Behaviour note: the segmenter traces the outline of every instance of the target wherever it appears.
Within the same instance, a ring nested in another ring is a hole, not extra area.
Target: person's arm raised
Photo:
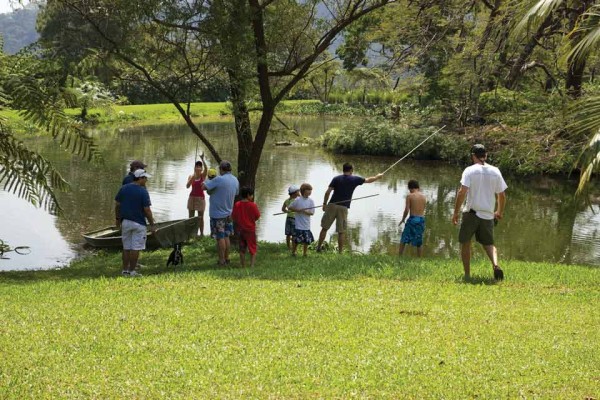
[[[383,173],[379,173],[376,175],[371,177],[365,178],[365,183],[371,183],[380,179],[385,175]]]

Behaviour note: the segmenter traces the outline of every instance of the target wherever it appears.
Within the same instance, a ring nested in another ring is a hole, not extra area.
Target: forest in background
[[[31,5],[21,9],[8,13],[0,14],[0,35],[3,41],[3,51],[8,54],[15,54],[22,49],[37,41],[39,35],[36,29],[36,22],[38,11],[37,5]]]
[[[14,56],[3,52],[0,68],[3,106],[21,110],[23,116],[48,130],[63,142],[72,143],[73,151],[93,158],[100,155],[83,128],[94,118],[88,112],[89,108],[123,104],[171,103],[214,159],[220,161],[220,153],[194,122],[189,107],[195,101],[229,101],[238,143],[237,172],[243,184],[253,185],[265,141],[285,99],[320,99],[321,105],[311,105],[299,112],[363,114],[368,117],[324,138],[323,144],[336,151],[369,154],[394,154],[394,143],[405,143],[427,134],[428,127],[446,125],[446,132],[461,135],[463,142],[484,141],[501,160],[501,167],[522,174],[581,172],[585,184],[600,165],[599,112],[596,43],[600,37],[599,6],[591,1],[559,0],[515,1],[503,0],[331,0],[302,2],[245,0],[189,1],[48,0],[35,20],[40,41]],[[31,188],[25,176],[33,169],[41,183],[52,169],[28,166],[15,171],[15,143],[9,133],[2,147],[9,182],[18,181]],[[64,107],[80,107],[81,113],[75,120],[63,113]],[[445,153],[455,151],[456,139],[444,135]]]

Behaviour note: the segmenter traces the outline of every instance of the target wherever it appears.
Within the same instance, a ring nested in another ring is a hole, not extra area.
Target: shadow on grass
[[[449,262],[442,259],[429,259],[421,260],[383,255],[359,255],[355,253],[345,253],[340,255],[333,251],[322,253],[309,252],[307,257],[292,257],[284,244],[260,242],[256,268],[242,268],[236,248],[232,251],[231,264],[225,268],[217,266],[217,255],[214,241],[209,238],[201,238],[185,245],[183,249],[185,265],[179,266],[166,266],[171,249],[163,249],[141,252],[140,263],[144,265],[141,271],[144,277],[178,273],[199,273],[222,279],[250,279],[283,281],[298,280],[351,280],[360,277],[409,281],[433,276],[437,280],[451,281],[454,275],[448,268]],[[26,284],[35,282],[101,279],[130,279],[121,276],[121,251],[110,251],[102,250],[76,261],[66,268],[40,271],[9,271],[0,273],[0,283],[19,283]]]
[[[461,276],[454,281],[457,283],[476,285],[495,285],[501,283],[492,277],[472,276],[470,278],[466,278],[463,276]]]
[[[487,275],[488,265],[477,263],[473,266],[476,272],[468,281],[456,274],[462,272],[462,266],[458,260],[442,258],[428,258],[422,259],[384,255],[361,255],[354,253],[339,254],[333,250],[323,253],[309,252],[307,257],[292,257],[284,243],[270,243],[260,242],[257,257],[256,268],[241,268],[238,251],[234,248],[231,254],[231,264],[226,267],[218,267],[215,242],[209,238],[202,238],[184,245],[183,250],[185,264],[177,266],[166,266],[171,249],[162,249],[142,252],[139,262],[145,266],[141,269],[142,279],[163,276],[185,274],[195,274],[220,279],[243,280],[298,281],[351,280],[366,278],[395,281],[423,281],[492,286],[498,284],[491,275]],[[101,279],[132,279],[121,276],[121,251],[110,251],[102,250],[75,261],[65,268],[41,271],[14,271],[0,272],[0,284],[5,283],[27,284],[38,282]],[[540,277],[546,282],[546,274]],[[539,267],[535,267],[535,271],[539,271]]]

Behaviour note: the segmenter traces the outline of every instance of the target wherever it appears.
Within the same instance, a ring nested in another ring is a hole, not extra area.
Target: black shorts
[[[467,212],[464,212],[462,216],[462,220],[459,232],[459,243],[465,243],[471,240],[474,234],[478,242],[485,246],[494,244],[494,219],[489,220],[478,217],[475,212],[471,211]]]

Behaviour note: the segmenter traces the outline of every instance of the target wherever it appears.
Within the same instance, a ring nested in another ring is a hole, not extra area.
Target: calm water
[[[84,248],[81,233],[113,224],[113,199],[131,159],[142,159],[149,165],[147,169],[153,176],[148,183],[155,218],[160,221],[187,217],[186,203],[188,191],[185,187],[186,179],[193,169],[198,141],[182,126],[169,125],[93,132],[106,157],[102,165],[93,165],[72,157],[45,138],[32,139],[29,143],[42,151],[59,169],[72,186],[72,191],[58,195],[66,214],[58,218],[49,215],[10,194],[0,191],[0,207],[2,214],[0,237],[13,246],[31,246],[31,254],[22,256],[9,253],[10,260],[0,260],[0,270],[50,268],[64,265],[77,256],[90,253]],[[576,182],[546,178],[530,180],[508,178],[508,203],[505,218],[497,228],[497,244],[501,258],[600,265],[600,206],[586,207],[575,204],[572,199]],[[462,168],[438,163],[419,163],[402,161],[381,181],[357,187],[355,197],[377,194],[379,196],[353,202],[350,210],[348,239],[354,251],[396,253],[399,239],[398,223],[401,218],[408,179],[418,179],[429,202],[426,217],[425,254],[458,258],[457,228],[450,223],[455,194]],[[258,224],[258,235],[261,240],[279,242],[284,240],[284,215],[275,216],[287,196],[287,186],[309,181],[313,186],[313,199],[319,204],[332,177],[339,173],[343,163],[347,161],[354,163],[355,173],[367,177],[384,170],[396,160],[392,158],[349,156],[336,156],[309,146],[275,146],[274,141],[297,138],[275,134],[266,146],[257,180],[256,201],[263,215]],[[216,144],[223,157],[228,158],[235,164],[237,151],[232,122],[225,121],[203,125],[202,129]],[[340,125],[342,120],[301,119],[286,121],[306,136],[316,137],[330,127]],[[322,210],[318,209],[312,220],[313,234],[318,235]],[[478,245],[475,256],[484,257]]]

